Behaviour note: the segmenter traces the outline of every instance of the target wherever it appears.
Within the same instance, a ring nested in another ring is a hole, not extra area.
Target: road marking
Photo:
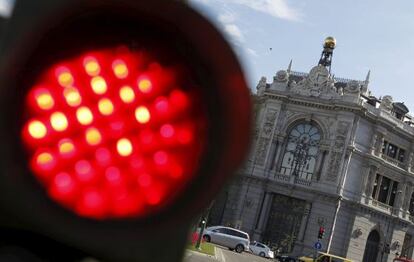
[[[218,261],[225,262],[226,260],[222,251],[220,248],[214,247],[215,251],[215,256]]]

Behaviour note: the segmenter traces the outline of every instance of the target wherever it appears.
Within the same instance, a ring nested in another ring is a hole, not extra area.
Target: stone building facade
[[[322,250],[358,261],[392,261],[397,252],[413,258],[414,232],[414,206],[413,202],[414,178],[414,126],[405,104],[392,101],[392,96],[374,97],[369,90],[369,73],[364,81],[337,78],[332,75],[328,66],[320,64],[312,68],[309,73],[292,72],[290,64],[287,70],[278,71],[270,83],[264,77],[258,82],[255,98],[256,115],[251,154],[236,178],[216,200],[210,212],[209,223],[234,226],[248,232],[252,239],[268,243],[286,253],[296,255],[311,254],[321,226],[326,230],[322,241]]]

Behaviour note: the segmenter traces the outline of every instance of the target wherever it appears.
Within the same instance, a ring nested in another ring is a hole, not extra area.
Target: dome
[[[334,49],[336,45],[336,39],[333,37],[329,36],[325,38],[324,43],[324,47],[328,47],[329,48]]]

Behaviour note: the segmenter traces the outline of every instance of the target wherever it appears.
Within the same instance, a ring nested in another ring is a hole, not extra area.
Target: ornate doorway
[[[377,256],[379,252],[380,235],[379,234],[377,230],[372,230],[368,236],[364,253],[363,262],[376,262],[377,260]]]
[[[263,241],[271,246],[281,249],[281,253],[288,253],[292,252],[294,246],[298,236],[302,221],[306,208],[306,201],[289,197],[284,195],[274,194],[265,232],[263,236]]]

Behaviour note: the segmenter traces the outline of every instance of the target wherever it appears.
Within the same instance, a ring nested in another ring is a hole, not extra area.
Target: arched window
[[[313,173],[315,172],[316,162],[319,150],[319,143],[321,139],[321,135],[319,129],[313,123],[300,123],[293,127],[289,133],[281,165],[280,172],[287,175],[292,175],[302,179],[311,180]]]

